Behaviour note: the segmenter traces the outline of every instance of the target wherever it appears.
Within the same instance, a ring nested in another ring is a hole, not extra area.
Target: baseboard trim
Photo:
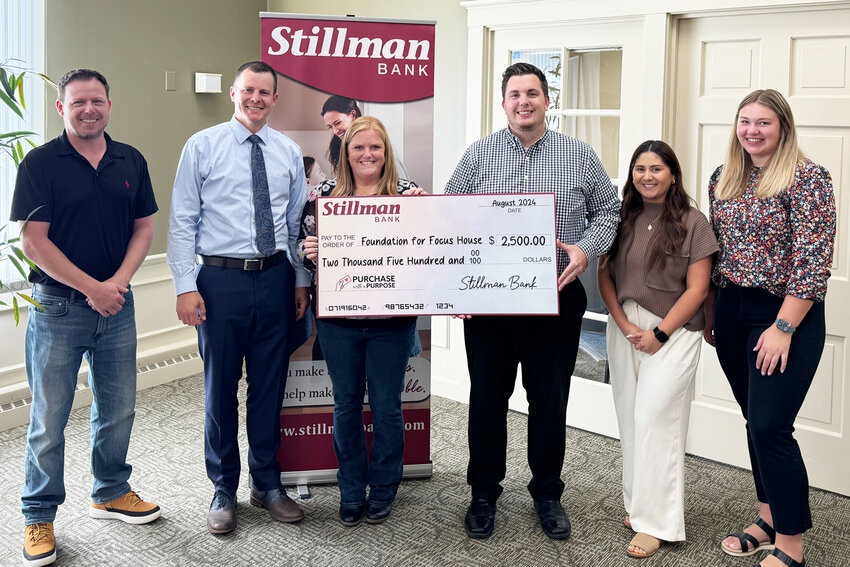
[[[324,484],[337,484],[337,469],[324,469],[322,470],[281,472],[281,481],[284,486],[290,486]],[[431,462],[428,463],[404,465],[402,479],[426,478],[431,477],[433,472],[433,466]]]
[[[204,368],[201,359],[197,351],[184,354],[173,354],[167,358],[151,362],[148,355],[146,362],[137,368],[137,390],[141,390],[176,380],[180,378],[201,372]],[[32,401],[28,388],[25,387],[26,393],[14,401],[0,405],[0,431],[27,424],[30,420],[30,408]],[[86,382],[84,373],[82,382],[78,382],[73,405],[73,409],[90,406],[92,402],[92,393]]]

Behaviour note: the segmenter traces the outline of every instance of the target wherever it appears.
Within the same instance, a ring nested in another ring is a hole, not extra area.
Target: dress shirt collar
[[[236,138],[238,143],[241,144],[245,142],[253,133],[241,123],[238,121],[234,115],[229,123],[231,132],[233,133]],[[269,146],[269,127],[267,123],[255,134],[262,139],[264,145]]]
[[[544,146],[546,142],[550,137],[550,130],[546,128],[540,138],[530,145],[527,149],[523,146],[522,142],[509,128],[505,128],[504,132],[505,132],[506,139],[513,143],[514,147],[522,152]]]

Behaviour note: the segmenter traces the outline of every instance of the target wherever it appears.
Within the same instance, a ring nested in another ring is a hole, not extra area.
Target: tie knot
[[[248,137],[248,139],[253,145],[257,145],[261,142],[261,138],[258,136],[254,134],[253,134]]]

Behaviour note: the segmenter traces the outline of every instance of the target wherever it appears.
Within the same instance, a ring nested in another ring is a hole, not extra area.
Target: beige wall
[[[173,180],[182,147],[189,136],[201,129],[230,118],[233,108],[228,94],[194,94],[194,72],[222,73],[223,90],[227,91],[234,71],[243,61],[259,59],[260,12],[267,9],[267,0],[45,0],[45,66],[47,74],[57,80],[70,68],[91,67],[104,73],[111,86],[112,111],[108,132],[116,139],[137,147],[147,158],[160,212],[156,216],[156,231],[151,253],[160,253],[166,250],[167,221]],[[48,108],[46,124],[47,140],[58,135],[62,128],[61,118]],[[165,91],[165,71],[176,73],[176,91]],[[55,100],[55,93],[47,93],[47,102]]]
[[[417,2],[390,0],[378,0],[360,5],[353,11],[351,0],[268,0],[268,8],[270,12],[334,15],[345,15],[355,12],[355,16],[427,20],[436,21],[435,53],[436,57],[435,68],[433,182],[435,192],[441,192],[465,147],[466,102],[466,73],[467,43],[466,10],[459,4],[459,0],[433,0],[429,2]],[[411,157],[406,156],[405,165],[410,168]]]

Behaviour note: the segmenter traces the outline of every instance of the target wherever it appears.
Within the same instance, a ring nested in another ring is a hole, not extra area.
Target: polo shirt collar
[[[64,129],[58,139],[59,143],[59,148],[58,155],[65,156],[79,154],[75,148],[71,145],[66,132]],[[104,132],[104,136],[107,146],[106,153],[111,158],[124,158],[126,153],[116,144],[108,134]]]
[[[230,129],[236,138],[239,144],[244,143],[253,133],[240,122],[236,118],[234,114],[229,124]],[[267,122],[256,134],[263,141],[264,145],[269,145],[269,127]]]

